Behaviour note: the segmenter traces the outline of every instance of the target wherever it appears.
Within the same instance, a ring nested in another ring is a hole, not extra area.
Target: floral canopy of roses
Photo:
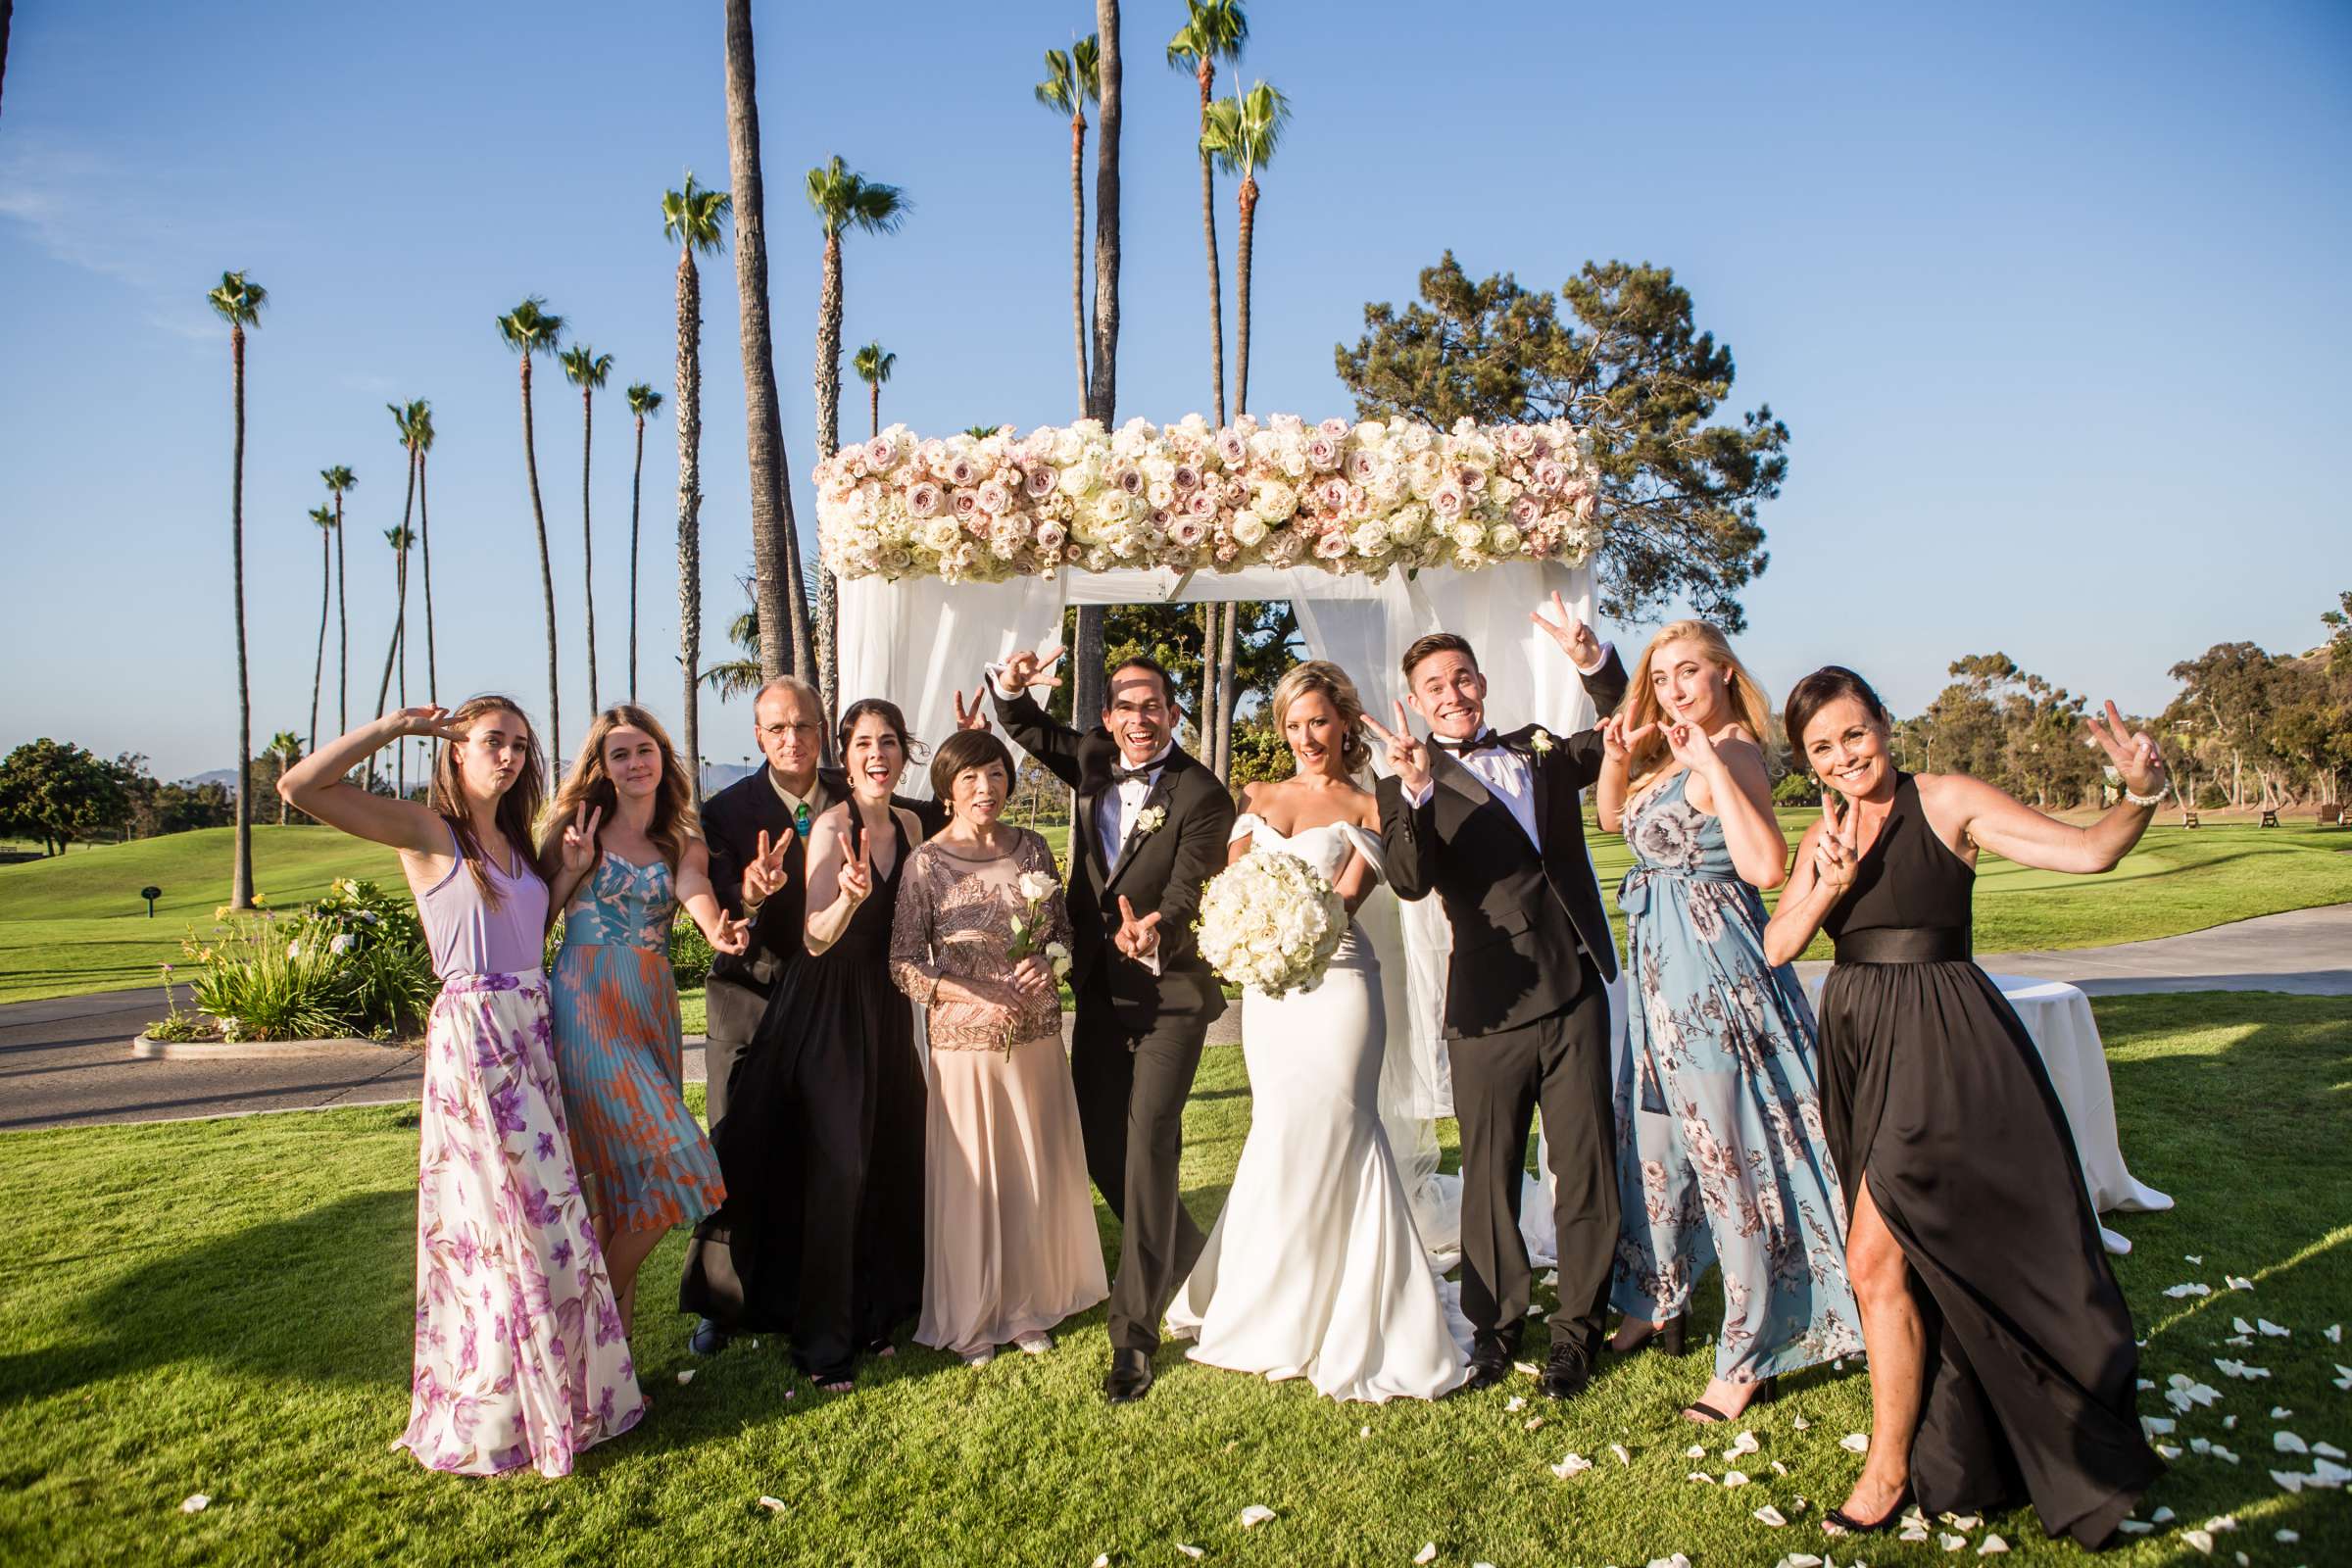
[[[842,578],[935,576],[955,583],[1139,567],[1219,571],[1305,565],[1383,578],[1393,569],[1476,568],[1522,559],[1583,564],[1600,544],[1597,471],[1568,421],[1481,425],[1464,418],[1447,431],[1411,419],[1304,422],[1295,416],[1250,416],[1214,429],[1197,415],[1163,427],[1137,418],[1110,432],[1100,421],[921,439],[900,424],[820,462],[814,472],[821,559]]]

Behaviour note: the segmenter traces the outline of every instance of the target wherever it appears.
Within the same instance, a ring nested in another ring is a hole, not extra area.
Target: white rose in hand
[[[1050,896],[1055,886],[1054,879],[1048,873],[1037,871],[1021,872],[1017,885],[1020,896],[1026,901],[1034,904],[1041,903]]]

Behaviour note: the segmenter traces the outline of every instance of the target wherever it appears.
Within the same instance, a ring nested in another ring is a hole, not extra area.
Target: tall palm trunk
[[[839,448],[840,354],[844,297],[841,237],[837,231],[827,233],[823,256],[814,381],[817,427],[816,440],[818,461],[831,457]],[[818,600],[815,632],[817,681],[826,733],[830,735],[838,709],[838,668],[836,644],[837,585],[834,573],[820,561],[818,564]]]
[[[736,263],[747,411],[747,453],[751,483],[752,526],[763,674],[770,679],[788,673],[808,674],[813,666],[809,622],[786,465],[768,310],[768,288],[756,79],[756,54],[750,0],[726,0],[725,75],[732,207],[737,226]]]
[[[521,356],[520,388],[527,475],[539,556],[544,599],[549,705],[549,764],[561,773],[565,759],[561,745],[560,689],[556,605],[552,576],[552,567],[539,482],[536,474],[531,368],[532,355],[526,350]]]
[[[421,558],[424,618],[427,646],[427,663],[426,674],[428,703],[437,706],[437,679],[429,539],[429,516],[426,495],[427,452],[420,446],[416,457],[417,496],[418,539]]]
[[[869,437],[878,437],[879,429],[879,406],[880,384],[878,379],[869,385]]]
[[[407,553],[405,546],[399,554],[397,576],[397,608],[394,649],[397,668],[397,703],[403,710],[409,705],[406,686],[407,664],[405,607],[407,568]],[[404,737],[395,747],[395,794],[398,799],[406,799],[406,760],[410,751],[410,741]]]
[[[401,642],[399,621],[397,617],[373,712],[380,717],[387,710],[386,705],[390,694],[394,664],[399,654]],[[408,448],[409,462],[401,528],[405,538],[413,513],[416,487],[417,450],[412,443]],[[399,603],[405,606],[405,572],[406,551],[400,550],[396,560],[396,591]],[[367,766],[367,776],[371,785],[375,774],[375,760],[371,754]]]
[[[321,616],[315,666],[314,687],[308,742],[309,749],[316,752],[318,708],[321,700],[324,647],[331,604],[332,564],[330,543],[323,528],[320,533],[321,553]]]
[[[682,753],[694,797],[700,801],[702,779],[699,746],[699,661],[701,622],[699,525],[700,371],[699,351],[701,322],[699,278],[690,239],[683,243],[677,276],[677,333],[675,392],[679,466],[678,492],[678,581],[683,687]]]
[[[242,910],[253,907],[251,707],[248,651],[243,585],[242,472],[245,444],[245,335],[241,326],[231,324],[234,413],[234,445],[232,465],[232,575],[238,684],[237,773],[231,907]]]
[[[347,593],[347,559],[344,536],[344,514],[342,493],[337,492],[334,497],[335,528],[336,596],[339,655],[338,734],[349,733],[350,727],[348,709],[349,638]]]
[[[1087,318],[1085,296],[1085,218],[1084,152],[1087,123],[1081,106],[1072,118],[1071,183],[1073,210],[1073,300],[1076,365],[1081,409],[1087,408],[1090,398]]]
[[[1219,655],[1218,706],[1215,718],[1215,773],[1220,780],[1229,782],[1232,765],[1232,733],[1237,695],[1237,668],[1239,603],[1227,603],[1222,606]]]
[[[1213,737],[1216,709],[1217,636],[1221,604],[1210,601],[1201,605],[1201,668],[1199,709],[1196,723],[1202,756],[1214,768]]]
[[[627,694],[632,703],[637,702],[640,514],[643,452],[644,417],[641,413],[635,418],[635,452],[633,471],[629,575],[629,613]]]
[[[1220,260],[1215,227],[1212,156],[1203,149],[1200,159],[1202,220],[1207,268],[1211,336],[1212,397],[1217,426],[1222,427],[1226,421],[1224,383]],[[1200,129],[1204,137],[1207,131],[1213,92],[1214,63],[1203,56],[1197,71],[1200,98]]]
[[[1117,344],[1119,326],[1120,209],[1119,157],[1123,100],[1119,0],[1098,0],[1100,114],[1097,150],[1095,277],[1092,370],[1087,413],[1107,426],[1114,422]],[[1104,679],[1103,608],[1090,605],[1077,611],[1074,656],[1073,718],[1081,727],[1102,710]]]
[[[593,714],[600,707],[600,687],[597,673],[593,569],[593,538],[590,496],[590,470],[592,443],[593,388],[583,385],[583,454],[582,476],[585,620],[587,641],[588,680],[587,695],[589,711]]]
[[[1260,192],[1252,174],[1246,174],[1239,190],[1239,220],[1237,235],[1237,363],[1234,406],[1237,417],[1247,412],[1247,391],[1250,363],[1250,295],[1254,213]]]

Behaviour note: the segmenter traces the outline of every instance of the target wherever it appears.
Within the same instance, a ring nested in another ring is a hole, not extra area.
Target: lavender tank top
[[[510,846],[519,867],[514,875],[506,874],[492,858],[484,856],[483,867],[501,895],[495,909],[484,901],[452,826],[453,851],[460,859],[445,878],[417,898],[417,907],[437,975],[445,981],[458,975],[534,972],[543,968],[549,891],[526,858]]]

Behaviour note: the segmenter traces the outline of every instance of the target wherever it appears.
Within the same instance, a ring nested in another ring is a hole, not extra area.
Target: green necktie
[[[809,832],[810,812],[808,804],[804,802],[796,806],[794,813],[794,823],[796,836],[805,839]]]

